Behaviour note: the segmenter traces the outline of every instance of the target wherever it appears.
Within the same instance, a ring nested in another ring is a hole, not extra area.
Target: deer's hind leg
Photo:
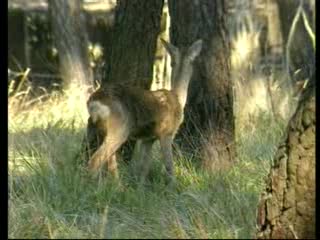
[[[127,140],[129,133],[126,129],[122,128],[108,128],[108,130],[107,134],[104,139],[102,144],[99,148],[93,155],[89,162],[89,170],[93,172],[99,171],[102,166],[106,163],[107,165],[108,172],[110,172],[113,176],[118,177],[117,164],[116,156],[116,152],[125,141]]]

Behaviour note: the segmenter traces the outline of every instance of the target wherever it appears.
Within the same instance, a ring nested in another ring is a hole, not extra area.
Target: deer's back
[[[118,120],[123,122],[125,118],[130,130],[130,137],[135,138],[147,138],[158,137],[174,133],[177,131],[183,119],[183,111],[178,101],[177,97],[173,92],[166,90],[149,91],[136,87],[128,87],[120,85],[115,85],[105,89],[96,91],[90,98],[89,101],[94,101],[96,100],[109,107],[111,111],[111,116],[118,118]]]

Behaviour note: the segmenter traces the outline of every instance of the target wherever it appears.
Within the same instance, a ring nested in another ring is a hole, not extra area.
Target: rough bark
[[[48,1],[54,40],[59,56],[59,68],[61,76],[63,79],[64,87],[67,88],[72,84],[84,85],[91,85],[93,82],[93,75],[89,63],[88,43],[88,39],[81,10],[81,1],[77,0],[70,0],[68,1],[60,0]]]
[[[258,213],[257,220],[259,229],[257,235],[258,238],[299,238],[303,239],[310,238],[315,238],[315,126],[316,122],[315,117],[315,80],[313,79],[303,93],[296,112],[293,116],[289,123],[284,141],[280,144],[274,159],[274,164],[269,174],[265,191],[262,193],[258,208]]]
[[[107,87],[108,82],[114,82],[125,83],[129,85],[140,86],[146,89],[149,89],[151,85],[153,73],[153,65],[156,48],[157,37],[160,31],[160,24],[163,4],[163,0],[129,0],[120,0],[117,5],[114,29],[110,46],[107,47],[106,65],[106,69],[102,85]]]
[[[230,165],[234,158],[234,144],[233,146],[234,134],[233,99],[232,86],[230,74],[230,45],[225,21],[226,15],[226,9],[225,2],[221,0],[214,1],[208,0],[203,0],[199,1],[193,0],[187,3],[183,0],[169,0],[169,10],[171,18],[171,27],[170,31],[171,41],[175,46],[187,45],[200,38],[204,41],[202,53],[195,64],[194,72],[189,89],[187,105],[185,111],[185,120],[178,137],[184,151],[199,151],[203,159],[204,167],[211,169],[218,169],[226,167]]]
[[[115,19],[111,40],[111,44],[106,49],[106,58],[105,73],[100,86],[108,88],[108,83],[121,83],[129,86],[139,86],[150,90],[153,74],[153,65],[155,56],[157,37],[160,31],[160,26],[163,4],[163,0],[120,0],[117,4]],[[95,126],[91,124],[89,118],[87,130],[89,147],[92,153],[100,144],[99,138],[95,133]],[[129,141],[121,147],[123,160],[129,160],[132,154],[134,145],[134,141]]]

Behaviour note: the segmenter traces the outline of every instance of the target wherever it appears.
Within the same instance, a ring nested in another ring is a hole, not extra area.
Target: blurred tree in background
[[[50,19],[52,27],[54,42],[57,48],[59,56],[59,71],[62,77],[65,88],[67,88],[71,85],[87,85],[89,86],[93,84],[93,74],[89,62],[88,42],[88,38],[84,20],[82,13],[82,7],[81,5],[82,1],[75,0],[65,1],[57,0],[59,1],[48,1],[49,7]]]

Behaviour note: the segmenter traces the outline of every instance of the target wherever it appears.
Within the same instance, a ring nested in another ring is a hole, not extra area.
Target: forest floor
[[[151,173],[152,180],[144,186],[138,185],[131,175],[130,167],[120,161],[120,182],[116,183],[109,178],[92,179],[77,156],[84,135],[88,115],[82,98],[74,91],[63,96],[53,95],[47,101],[35,104],[26,111],[19,110],[18,103],[9,98],[9,238],[214,238],[253,238],[256,230],[256,210],[260,193],[264,187],[264,182],[272,162],[272,158],[284,129],[284,124],[272,122],[266,114],[260,116],[256,124],[237,123],[237,142],[237,163],[230,169],[218,172],[208,172],[202,169],[191,159],[180,157],[175,158],[175,170],[177,178],[176,188],[168,188],[164,181],[163,165],[155,152]]]

